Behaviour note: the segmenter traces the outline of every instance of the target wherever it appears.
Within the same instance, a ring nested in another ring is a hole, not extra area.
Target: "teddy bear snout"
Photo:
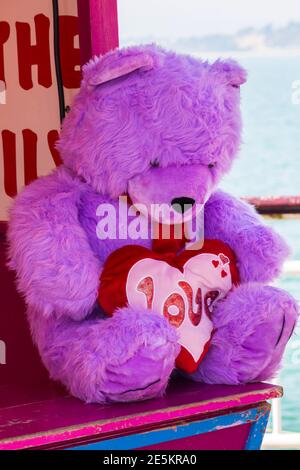
[[[195,199],[188,197],[179,197],[172,199],[171,204],[172,207],[176,212],[183,213],[190,209],[195,203]]]

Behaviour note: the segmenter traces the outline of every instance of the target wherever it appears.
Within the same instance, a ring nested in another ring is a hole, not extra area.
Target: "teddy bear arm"
[[[79,183],[69,178],[63,168],[49,176],[41,178],[25,188],[17,198],[11,210],[8,234],[10,260],[9,264],[17,273],[18,288],[25,297],[27,304],[36,308],[46,316],[51,315],[54,311],[58,316],[65,315],[77,320],[84,318],[93,307],[96,300],[101,267],[99,261],[92,252],[83,228],[79,225],[77,210],[77,203],[80,193]]]
[[[226,243],[232,248],[235,253],[237,260],[241,282],[247,282],[251,281],[262,282],[269,282],[276,278],[279,274],[283,263],[289,253],[289,249],[285,242],[272,228],[267,226],[252,206],[222,191],[217,191],[211,197],[206,204],[205,209],[205,234],[206,238],[219,239]]]
[[[281,289],[254,282],[242,284],[229,293],[225,300],[218,302],[213,312],[213,318],[215,330],[209,350],[193,377],[196,380],[208,383],[240,384],[255,381],[268,380],[275,375],[279,368],[286,345],[294,330],[299,316],[299,309],[296,300],[288,293]]]

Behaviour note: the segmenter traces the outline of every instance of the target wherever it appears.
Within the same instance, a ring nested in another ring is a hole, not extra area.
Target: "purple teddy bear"
[[[137,244],[136,240],[122,238],[99,240],[96,233],[98,206],[108,202],[117,208],[119,195],[127,194],[133,202],[171,204],[174,199],[183,198],[204,205],[205,238],[221,240],[235,252],[240,281],[213,309],[212,319],[215,330],[209,350],[192,378],[205,383],[237,384],[268,379],[277,372],[287,342],[293,331],[298,317],[297,302],[283,290],[267,285],[277,277],[288,252],[285,242],[270,228],[265,225],[252,207],[217,188],[220,178],[229,171],[239,148],[241,127],[239,86],[246,81],[246,72],[236,62],[218,60],[212,64],[164,50],[153,44],[114,51],[92,60],[84,67],[81,88],[64,122],[58,147],[64,163],[51,174],[38,179],[23,190],[12,207],[9,228],[10,266],[17,271],[18,288],[25,297],[28,307],[27,313],[34,341],[52,378],[60,381],[76,396],[88,402],[103,402],[141,400],[161,395],[165,392],[179,349],[176,329],[161,315],[143,308],[124,307],[117,310],[113,316],[107,317],[98,307],[99,276],[109,255],[122,246]],[[138,244],[150,248],[151,240],[141,239]]]

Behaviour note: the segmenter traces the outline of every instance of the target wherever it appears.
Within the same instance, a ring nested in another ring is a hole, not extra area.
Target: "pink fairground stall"
[[[15,289],[14,276],[5,265],[7,207],[20,188],[60,163],[60,158],[54,147],[60,123],[80,82],[80,66],[96,54],[103,53],[118,46],[117,1],[113,0],[34,1],[18,2],[13,0],[3,5],[0,41],[0,79],[7,84],[7,94],[14,96],[9,101],[6,120],[2,134],[1,199],[0,264],[1,313],[0,318],[0,449],[12,450],[23,449],[100,449],[112,450],[137,449],[199,449],[259,449],[265,432],[271,406],[269,400],[282,396],[282,387],[263,383],[240,386],[208,386],[176,379],[170,384],[165,397],[138,403],[106,405],[87,405],[72,397],[59,385],[50,380],[32,343],[25,315],[25,304]],[[39,117],[47,108],[46,121]]]

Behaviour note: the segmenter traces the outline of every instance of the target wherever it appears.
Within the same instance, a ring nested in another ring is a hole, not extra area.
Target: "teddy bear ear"
[[[84,82],[90,86],[97,86],[129,74],[137,70],[146,71],[151,70],[154,64],[154,60],[151,54],[144,52],[122,51],[116,50],[101,57],[97,57],[93,59],[87,64],[84,66],[83,71]]]
[[[237,88],[241,85],[246,82],[247,78],[247,74],[246,70],[242,67],[235,60],[229,59],[224,61],[218,60],[212,64],[212,68],[214,72],[221,75],[223,80],[225,80],[226,84],[230,85]]]

